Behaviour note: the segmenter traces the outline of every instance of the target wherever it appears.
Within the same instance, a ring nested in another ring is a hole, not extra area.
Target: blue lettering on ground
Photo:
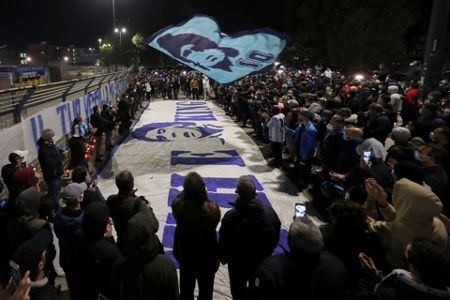
[[[195,153],[191,151],[175,151],[177,150],[171,152],[171,165],[228,165],[245,166],[245,163],[239,155],[236,150],[224,150],[214,151],[206,153]]]
[[[208,199],[217,203],[220,208],[234,208],[231,204],[235,201],[237,196],[235,192],[225,192],[222,190],[235,190],[239,178],[207,177],[203,177],[207,189]],[[173,244],[176,222],[173,214],[169,213],[166,220],[166,225],[164,228],[162,242],[168,256],[172,259],[178,268],[178,263],[173,255]],[[177,174],[172,174],[171,179],[171,184],[168,197],[168,206],[171,207],[176,197],[180,194],[180,189],[183,185],[185,178],[184,176]],[[264,192],[263,193],[264,188],[254,175],[248,175],[254,183],[257,191],[257,198],[266,205],[271,206],[270,202]],[[287,242],[287,231],[283,229],[280,233],[280,237],[279,244],[274,251],[273,255],[283,253],[284,251],[289,250]]]
[[[176,110],[175,121],[217,121],[212,111],[205,102],[199,101],[192,101],[188,102],[176,102]]]

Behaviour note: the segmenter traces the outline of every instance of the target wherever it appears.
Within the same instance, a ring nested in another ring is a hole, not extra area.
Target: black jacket
[[[173,214],[177,223],[174,239],[174,255],[180,264],[181,268],[185,267],[191,269],[204,272],[216,272],[218,268],[218,253],[216,228],[220,220],[220,210],[217,204],[209,200],[201,203],[189,199],[185,199],[182,192],[174,201],[172,208]]]
[[[55,146],[53,142],[49,142],[44,140],[40,138],[37,143],[39,145],[38,158],[41,168],[42,173],[45,181],[49,181],[53,180],[58,179],[64,174],[63,165],[64,154]]]
[[[346,269],[342,262],[332,255],[327,252],[321,252],[318,257],[312,257],[297,258],[290,253],[273,256],[266,259],[257,270],[254,284],[256,288],[251,299],[279,300],[280,299],[286,300],[295,299],[309,300],[324,299],[349,299],[348,290],[348,277]]]
[[[386,139],[391,132],[393,128],[393,124],[391,120],[387,114],[384,111],[383,113],[372,116],[368,121],[365,126],[364,131],[365,137],[369,138],[373,137],[379,141],[383,144],[385,143]]]
[[[82,227],[75,232],[74,242],[74,266],[75,280],[83,287],[71,295],[71,299],[96,300],[99,293],[107,297],[111,294],[108,285],[112,268],[115,263],[120,257],[119,249],[112,238],[105,238],[104,234],[109,217],[108,209],[105,204],[99,203],[93,203],[86,210],[83,217]]]
[[[152,223],[152,227],[155,233],[159,230],[159,223],[152,209],[148,207],[146,201],[142,197],[128,196],[123,196],[118,194],[116,195],[112,195],[108,197],[106,203],[109,208],[111,218],[113,219],[115,228],[118,236],[117,242],[122,253],[124,253],[123,242],[123,234],[127,224],[130,219],[136,214],[140,212],[145,212],[148,216]]]
[[[113,268],[110,285],[111,289],[111,299],[123,300],[132,299],[141,300],[145,299],[174,300],[179,298],[177,272],[173,262],[166,256],[160,253],[160,243],[155,233],[152,229],[152,222],[144,211],[135,215],[129,220],[124,233],[125,238],[124,245],[126,257],[118,261]]]
[[[113,126],[113,122],[109,121],[102,117],[100,113],[93,113],[90,117],[90,123],[92,126],[93,127],[98,129],[94,135],[97,136],[101,136],[106,130],[107,126]]]
[[[13,181],[12,181],[14,173],[18,170],[19,170],[19,167],[12,164],[7,164],[2,167],[1,173],[3,180],[3,181],[8,189],[9,193],[14,193],[14,190]]]
[[[219,247],[219,258],[222,263],[229,263],[245,269],[255,270],[265,258],[271,255],[278,244],[281,224],[279,219],[274,210],[257,199],[246,202],[239,200],[232,204],[235,208],[230,210],[226,213],[221,221]]]
[[[345,143],[343,136],[343,131],[333,131],[331,132],[326,132],[322,143],[321,144],[320,157],[323,163],[327,169],[336,170],[337,167],[338,155],[344,147]]]
[[[106,132],[113,131],[114,129],[114,118],[111,112],[108,107],[108,109],[102,111],[101,113],[101,117],[106,121],[105,124],[104,128]]]

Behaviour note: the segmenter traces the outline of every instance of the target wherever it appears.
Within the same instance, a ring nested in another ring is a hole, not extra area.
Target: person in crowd
[[[381,142],[384,145],[387,138],[391,132],[393,128],[393,124],[391,120],[385,111],[382,105],[373,103],[369,106],[368,117],[364,127],[364,133],[366,138],[374,138]]]
[[[38,154],[38,158],[42,173],[47,186],[47,195],[51,202],[53,211],[56,212],[59,207],[59,197],[61,185],[61,177],[64,173],[63,160],[67,152],[57,148],[53,140],[55,135],[52,129],[44,129],[42,136],[37,142],[39,146]]]
[[[131,113],[130,115],[131,107],[131,103],[130,103],[127,95],[123,96],[125,97],[122,97],[118,104],[118,118],[120,123],[118,131],[119,135],[123,135],[128,132],[131,126],[132,122]]]
[[[266,258],[256,272],[254,283],[254,290],[252,293],[252,299],[306,299],[349,299],[349,292],[348,273],[343,263],[329,252],[323,250],[324,245],[322,235],[319,229],[307,218],[301,218],[296,220],[290,225],[288,239],[289,250],[282,254]]]
[[[152,90],[150,82],[147,80],[146,80],[144,85],[145,95],[147,101],[150,101],[151,97],[151,94]]]
[[[416,82],[411,82],[410,88],[406,91],[405,99],[404,104],[402,108],[402,112],[401,117],[402,115],[403,123],[404,125],[408,125],[411,121],[413,121],[417,118],[418,108],[418,101],[420,92],[419,88],[419,84]]]
[[[194,300],[194,290],[196,281],[198,282],[199,292],[198,300],[211,300],[213,296],[213,291],[215,274],[218,269],[218,252],[216,228],[220,220],[220,210],[217,204],[208,199],[205,183],[199,173],[191,172],[186,176],[183,187],[183,192],[177,196],[172,205],[173,214],[177,223],[174,239],[174,255],[180,265],[180,300]]]
[[[192,99],[195,100],[199,100],[200,88],[200,84],[196,77],[193,77],[190,81],[190,88],[192,95]]]
[[[413,125],[414,130],[413,131],[413,136],[417,136],[421,138],[426,142],[430,142],[430,133],[434,131],[435,129],[440,127],[446,125],[445,121],[442,118],[438,113],[438,106],[434,103],[429,102],[425,103],[421,109],[421,114]]]
[[[17,197],[18,193],[17,189],[13,183],[13,177],[16,171],[22,168],[26,154],[25,151],[16,150],[9,154],[8,158],[9,164],[3,166],[1,172],[2,178],[4,183],[8,189],[9,195],[8,199],[11,201]]]
[[[303,110],[299,112],[299,121],[300,125],[294,130],[287,127],[285,127],[288,133],[293,136],[298,137],[300,145],[299,146],[299,150],[297,164],[300,165],[300,170],[301,184],[304,188],[309,180],[311,172],[311,166],[312,160],[314,156],[317,140],[317,129],[311,121],[315,115],[304,108]]]
[[[230,280],[231,292],[234,300],[247,299],[246,290],[248,284],[253,282],[253,276],[257,268],[265,258],[269,257],[273,252],[278,243],[281,224],[279,219],[273,208],[263,203],[257,198],[255,185],[249,176],[241,176],[238,181],[236,191],[238,195],[236,201],[232,204],[233,208],[226,213],[221,221],[219,247],[219,259],[224,264],[228,264],[228,271]]]
[[[47,230],[40,230],[31,238],[20,245],[11,260],[19,267],[20,272],[24,273],[28,272],[31,283],[31,287],[29,293],[29,299],[38,300],[54,300],[58,299],[57,291],[52,281],[48,277],[46,273],[47,268],[47,264],[51,264],[53,259],[49,260],[49,255],[48,250],[52,245],[53,240],[51,231]]]
[[[368,253],[373,257],[377,255],[379,248],[378,242],[374,234],[369,232],[366,213],[364,209],[361,205],[348,201],[350,202],[336,202],[331,205],[328,210],[330,222],[320,228],[323,235],[324,245],[324,249],[334,255],[344,263],[349,274],[349,278],[354,290],[362,273],[360,262],[358,256],[361,252]]]
[[[385,257],[391,268],[399,268],[403,265],[402,256],[406,245],[416,238],[421,238],[435,241],[444,247],[447,245],[448,239],[447,232],[442,222],[437,218],[440,214],[442,210],[442,204],[438,197],[429,189],[408,179],[404,178],[395,183],[392,198],[392,205],[388,201],[387,194],[381,186],[373,179],[366,179],[366,188],[368,196],[367,201],[376,202],[382,215],[385,220],[372,220],[369,225],[370,230],[376,233],[381,239],[381,245],[385,252]]]
[[[105,104],[102,109],[101,116],[103,119],[107,121],[104,126],[105,132],[105,149],[107,150],[111,150],[114,146],[113,147],[112,137],[115,125],[114,120],[115,120],[114,113],[111,107]]]
[[[269,135],[269,140],[271,144],[273,155],[274,155],[273,166],[280,167],[282,162],[282,147],[285,140],[285,128],[286,124],[284,115],[281,111],[280,107],[276,106],[272,106],[272,117],[267,124]]]
[[[74,183],[84,184],[88,187],[83,193],[83,200],[81,203],[81,208],[84,209],[91,203],[98,202],[104,202],[106,201],[98,186],[96,182],[91,179],[87,170],[85,166],[79,166],[72,171],[71,178]]]
[[[41,230],[46,230],[51,233],[52,231],[51,227],[47,220],[40,217],[41,197],[37,184],[37,179],[34,175],[32,169],[27,176],[34,179],[29,180],[34,180],[35,184],[22,191],[16,199],[15,202],[15,207],[16,211],[14,217],[8,222],[6,230],[6,241],[4,246],[1,251],[3,253],[2,256],[8,260],[23,242],[33,237]],[[52,243],[47,252],[50,263],[55,258],[56,252]],[[55,277],[53,265],[49,263],[47,276],[49,276],[52,281]]]
[[[61,194],[65,207],[61,208],[56,214],[55,218],[54,231],[58,239],[59,247],[59,262],[64,271],[70,294],[75,298],[75,296],[83,287],[79,285],[75,274],[74,255],[72,252],[75,247],[73,243],[75,242],[74,234],[81,226],[84,212],[81,208],[81,204],[83,200],[83,194],[87,189],[87,185],[84,183],[70,183],[63,189]]]
[[[370,178],[375,178],[380,185],[391,195],[393,180],[391,173],[387,165],[384,161],[384,157],[386,156],[386,151],[381,143],[374,138],[369,138],[356,147],[356,152],[359,156],[359,161],[348,174],[342,174],[332,171],[329,173],[331,180],[342,184],[349,195],[349,200],[362,204],[366,200],[365,179]]]
[[[96,129],[95,130],[94,137],[96,142],[95,155],[95,160],[96,162],[100,162],[102,161],[101,156],[102,158],[101,151],[103,139],[104,133],[105,135],[106,126],[113,126],[113,123],[111,121],[107,120],[103,117],[102,117],[99,106],[98,107],[97,105],[93,107],[93,113],[90,117],[90,122],[91,126]]]
[[[391,168],[395,166],[396,162],[404,160],[414,161],[414,150],[413,146],[409,142],[411,137],[411,133],[409,129],[405,127],[397,127],[392,130],[391,137],[394,143],[387,151],[387,155],[385,161]]]
[[[72,299],[97,299],[102,296],[107,297],[112,296],[109,286],[109,281],[113,265],[120,257],[120,252],[112,236],[112,227],[113,223],[109,215],[109,210],[105,203],[93,203],[87,207],[84,213],[81,227],[75,232],[73,253],[74,257],[73,263],[74,269],[74,279],[81,288],[76,294],[72,296]]]
[[[152,227],[152,223],[143,211],[134,215],[129,221],[125,229],[124,238],[125,257],[118,260],[113,268],[110,283],[111,295],[110,299],[124,300],[131,299],[141,300],[150,299],[178,300],[179,296],[178,281],[176,268],[170,258],[160,253],[160,246],[159,241]]]
[[[80,117],[76,117],[73,122],[71,133],[72,136],[69,140],[70,157],[69,164],[69,168],[72,169],[76,168],[78,166],[87,166],[87,162],[85,157],[86,149],[86,142],[85,138],[89,131],[88,124],[82,121],[84,120]]]
[[[443,164],[448,156],[448,154],[445,148],[439,145],[433,144],[429,144],[421,147],[415,152],[416,158],[422,165],[425,171],[425,176],[424,181],[439,198],[441,201],[445,201],[447,206],[447,202],[448,195],[446,195],[446,189],[448,182],[448,175],[444,169]]]
[[[450,257],[448,251],[435,243],[428,240],[419,239],[415,239],[406,246],[403,254],[405,265],[400,269],[396,269],[385,276],[377,267],[371,258],[364,253],[360,254],[361,264],[365,270],[365,274],[361,277],[360,283],[361,291],[355,295],[354,300],[373,299],[425,299],[429,300],[446,299],[450,298],[449,286],[450,278]]]
[[[115,178],[115,182],[118,189],[119,189],[118,194],[109,196],[106,201],[111,217],[114,222],[116,233],[117,231],[118,239],[117,241],[120,249],[124,254],[123,233],[129,220],[130,220],[132,216],[140,212],[144,212],[148,217],[152,226],[153,231],[156,233],[159,228],[159,223],[148,201],[142,196],[138,197],[134,194],[137,190],[134,189],[134,178],[130,171],[125,170],[119,173]]]
[[[344,147],[345,140],[344,139],[344,121],[342,117],[338,115],[334,115],[326,126],[327,126],[326,132],[322,142],[320,145],[320,157],[322,164],[323,168],[327,171],[324,172],[328,174],[327,170],[336,170],[339,156]]]

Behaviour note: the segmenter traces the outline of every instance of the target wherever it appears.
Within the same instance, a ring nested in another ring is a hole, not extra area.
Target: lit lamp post
[[[30,64],[32,60],[31,57],[27,56],[26,58],[27,64]]]
[[[98,40],[99,49],[101,46],[102,40],[100,37]]]
[[[121,49],[122,45],[122,34],[125,34],[126,32],[126,28],[122,27],[124,28],[118,29],[120,28],[115,28],[114,32],[119,34],[119,44]]]

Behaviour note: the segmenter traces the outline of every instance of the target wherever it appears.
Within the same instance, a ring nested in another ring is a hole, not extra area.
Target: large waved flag
[[[213,18],[206,16],[196,16],[185,22],[160,30],[149,38],[148,45],[166,54],[180,62],[194,69],[223,84],[230,83],[248,75],[265,71],[270,68],[287,44],[287,36],[271,29],[263,29],[241,32],[230,35],[222,34],[217,23]]]

